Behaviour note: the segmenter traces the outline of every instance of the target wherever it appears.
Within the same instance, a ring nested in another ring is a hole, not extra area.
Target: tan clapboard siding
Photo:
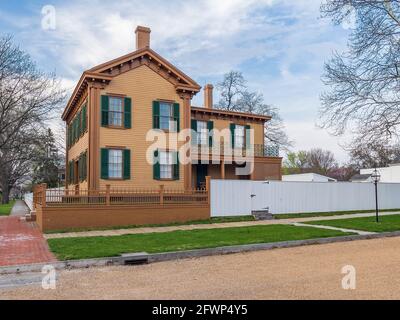
[[[68,161],[74,160],[78,160],[77,159],[81,153],[86,152],[84,151],[88,149],[88,133],[86,133],[69,149],[68,154]]]
[[[254,144],[261,144],[261,146],[264,142],[264,127],[262,123],[253,123],[241,122],[239,123],[228,120],[220,119],[211,119],[214,123],[214,129],[222,130],[225,129],[230,130],[230,124],[232,123],[236,123],[242,125],[250,125],[251,129],[255,130],[254,131]]]
[[[157,187],[161,184],[164,184],[166,188],[183,188],[183,166],[180,164],[180,181],[161,181],[153,180],[153,166],[147,162],[146,157],[147,150],[152,144],[152,142],[146,142],[146,135],[148,131],[152,129],[152,102],[158,99],[173,100],[180,104],[180,124],[181,130],[183,125],[183,102],[178,95],[173,85],[148,67],[144,65],[115,77],[111,82],[101,93],[102,95],[113,94],[123,94],[132,99],[132,124],[131,129],[115,129],[100,127],[100,148],[113,146],[120,147],[125,147],[131,149],[131,180],[106,180],[100,179],[100,187],[104,188],[106,184],[114,186],[140,188],[143,187]]]

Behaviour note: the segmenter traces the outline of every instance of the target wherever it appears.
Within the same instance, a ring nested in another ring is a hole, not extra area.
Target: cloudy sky
[[[346,46],[348,31],[344,26],[333,26],[329,21],[320,18],[319,8],[321,0],[186,0],[169,1],[159,0],[148,1],[122,0],[106,1],[102,0],[38,1],[16,1],[0,0],[0,32],[13,34],[16,42],[31,55],[41,69],[56,72],[63,80],[64,85],[71,89],[79,78],[83,70],[134,50],[134,30],[137,24],[152,28],[152,48],[193,78],[201,85],[218,82],[224,73],[232,69],[242,71],[251,89],[264,94],[266,102],[279,107],[291,139],[295,142],[295,150],[319,147],[332,150],[340,161],[347,161],[347,156],[340,146],[346,139],[330,136],[326,131],[317,128],[319,97],[324,88],[321,82],[323,64],[331,55],[334,50],[343,51]],[[55,7],[56,29],[43,28],[43,8],[46,4]],[[202,105],[202,93],[194,99],[194,105]]]

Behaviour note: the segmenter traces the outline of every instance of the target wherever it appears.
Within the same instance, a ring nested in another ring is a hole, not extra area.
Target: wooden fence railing
[[[85,206],[108,206],[119,205],[140,206],[147,205],[151,206],[158,205],[203,204],[210,204],[210,186],[209,177],[207,177],[206,187],[201,189],[185,190],[180,190],[166,189],[164,185],[160,185],[159,189],[141,189],[113,188],[108,184],[104,190],[84,190],[77,188],[73,190],[61,189],[47,189],[45,184],[39,185],[34,187],[33,198],[34,207],[40,206],[45,207]]]

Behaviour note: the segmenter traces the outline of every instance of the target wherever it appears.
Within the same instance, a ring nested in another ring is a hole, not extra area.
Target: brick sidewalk
[[[34,223],[24,221],[17,217],[0,217],[0,266],[8,266],[12,265],[25,264],[49,262],[54,262],[56,259],[53,254],[49,251],[47,243],[42,234]]]

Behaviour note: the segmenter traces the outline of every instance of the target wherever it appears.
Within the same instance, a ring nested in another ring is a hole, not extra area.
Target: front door
[[[203,188],[205,187],[206,177],[208,173],[208,166],[204,164],[198,164],[196,168],[196,172],[197,178],[196,187],[199,188]]]

